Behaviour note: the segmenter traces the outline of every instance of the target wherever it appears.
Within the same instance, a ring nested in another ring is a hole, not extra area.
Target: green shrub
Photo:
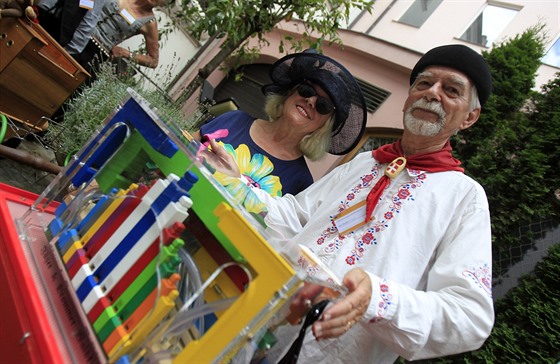
[[[122,101],[128,94],[126,88],[130,87],[144,98],[155,108],[163,119],[172,121],[178,125],[186,128],[187,121],[179,105],[170,100],[167,95],[158,90],[147,90],[143,87],[141,82],[137,82],[133,77],[117,75],[111,63],[104,63],[99,68],[96,79],[93,83],[78,90],[65,105],[64,120],[60,125],[49,127],[47,138],[56,142],[56,148],[59,154],[66,155],[80,149],[102,123]]]

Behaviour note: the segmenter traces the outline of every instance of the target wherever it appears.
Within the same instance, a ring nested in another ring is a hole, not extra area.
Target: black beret
[[[467,75],[472,82],[476,87],[481,105],[484,106],[492,91],[492,77],[487,63],[481,55],[467,46],[454,44],[441,46],[432,49],[422,56],[414,67],[410,76],[410,85],[412,85],[419,73],[429,66],[444,66],[453,68]]]

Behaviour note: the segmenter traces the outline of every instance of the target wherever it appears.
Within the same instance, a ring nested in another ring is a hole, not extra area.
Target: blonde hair
[[[307,135],[299,142],[299,147],[303,155],[313,161],[321,159],[327,152],[330,146],[332,127],[334,123],[335,115],[334,112],[322,127]],[[283,106],[286,100],[295,90],[295,88],[285,95],[275,94],[267,94],[265,101],[264,110],[267,114],[271,122],[274,122],[280,118],[283,114]]]

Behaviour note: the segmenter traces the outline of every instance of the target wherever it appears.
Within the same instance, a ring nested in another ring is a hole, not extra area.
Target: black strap
[[[283,358],[277,364],[296,364],[298,359],[299,355],[308,326],[309,327],[316,321],[320,318],[322,313],[328,304],[330,300],[323,300],[313,306],[306,316],[297,338],[292,344],[290,348]]]

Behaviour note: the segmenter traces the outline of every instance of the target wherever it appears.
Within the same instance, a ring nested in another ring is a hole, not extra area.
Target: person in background
[[[105,0],[40,0],[38,7],[40,14],[40,24],[68,53],[74,57],[83,51],[89,40],[96,25]]]
[[[241,168],[245,184],[223,175],[216,175],[229,192],[253,212],[259,211],[258,201],[250,192],[248,185],[259,187],[275,196],[298,193],[314,182],[305,159],[319,160],[328,152],[338,155],[346,154],[356,146],[364,132],[367,117],[364,98],[356,81],[347,69],[331,58],[311,50],[300,53],[290,54],[280,59],[271,66],[270,72],[271,84],[263,86],[262,90],[266,97],[264,108],[270,120],[256,118],[243,111],[232,111],[222,114],[201,127],[193,136],[200,141],[207,140],[203,137],[219,130],[227,130],[227,136],[220,139]]]
[[[411,72],[409,93],[403,107],[403,134],[401,139],[370,152],[363,152],[347,163],[339,166],[299,194],[273,197],[255,190],[269,210],[264,220],[272,246],[291,248],[305,246],[305,250],[296,249],[293,262],[314,281],[336,282],[332,277],[339,279],[347,292],[333,300],[332,290],[313,283],[306,283],[293,298],[289,317],[291,322],[304,315],[312,305],[326,298],[333,301],[305,334],[299,355],[300,363],[392,363],[400,356],[408,360],[424,359],[455,354],[479,348],[490,334],[494,323],[492,288],[491,223],[486,195],[480,184],[464,174],[459,161],[451,155],[450,137],[476,123],[492,89],[492,78],[485,59],[465,45],[445,45],[432,49],[422,56]],[[282,325],[274,333],[278,341],[266,357],[271,362],[288,362],[285,353],[301,328],[295,325]],[[225,172],[239,177],[239,172],[227,153],[213,140],[210,149],[199,154]],[[310,264],[302,253],[309,249],[332,274],[328,277],[318,264]]]
[[[110,59],[115,60],[123,58],[145,67],[156,68],[159,62],[159,38],[157,22],[153,11],[155,7],[164,6],[168,0],[97,0],[93,1],[79,0],[42,0],[39,6],[43,19],[48,18],[46,28],[50,33],[90,74],[94,74],[99,64]],[[144,37],[146,53],[142,54],[133,52],[118,45],[125,40],[140,33]],[[58,26],[52,25],[57,21],[52,19],[53,15],[58,21]]]

